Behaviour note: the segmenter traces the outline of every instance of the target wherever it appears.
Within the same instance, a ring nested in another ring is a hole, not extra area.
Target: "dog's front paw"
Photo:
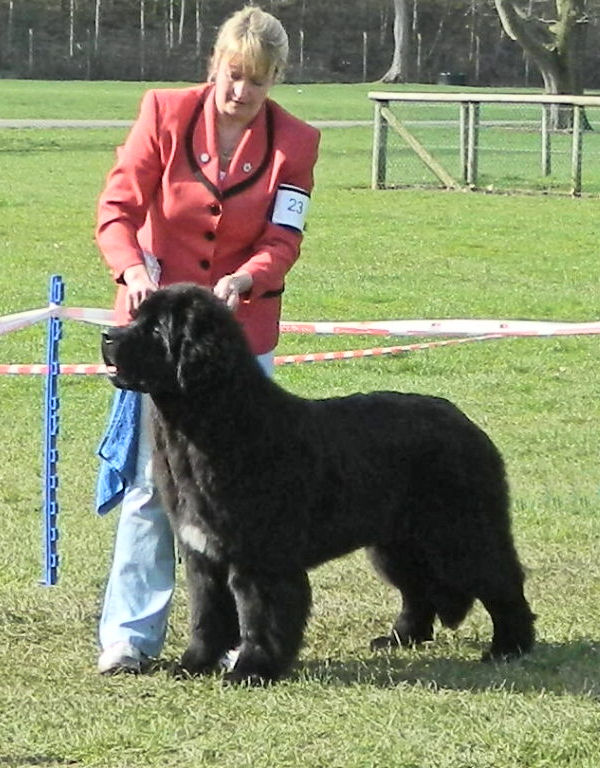
[[[214,671],[218,666],[218,656],[216,659],[214,654],[208,654],[199,648],[190,646],[184,653],[178,666],[180,672],[186,675],[194,676],[208,674]]]
[[[229,656],[230,665],[226,667],[223,679],[226,684],[254,686],[266,686],[274,682],[280,677],[281,671],[261,646],[248,644],[243,645]]]

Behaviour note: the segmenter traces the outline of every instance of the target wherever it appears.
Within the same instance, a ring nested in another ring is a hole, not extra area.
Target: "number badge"
[[[300,232],[303,231],[310,198],[309,193],[301,188],[290,185],[281,184],[277,191],[272,217],[272,222],[284,226],[290,227]]]

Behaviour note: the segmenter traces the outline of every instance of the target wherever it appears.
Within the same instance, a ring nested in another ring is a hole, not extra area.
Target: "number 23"
[[[303,200],[299,199],[291,198],[288,204],[287,210],[293,213],[299,214],[303,213],[304,204]]]

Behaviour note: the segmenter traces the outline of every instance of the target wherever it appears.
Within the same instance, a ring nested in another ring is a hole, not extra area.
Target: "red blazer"
[[[310,193],[313,186],[313,168],[317,158],[319,131],[291,115],[271,100],[267,100],[242,137],[224,180],[220,182],[214,92],[212,84],[184,89],[150,90],[144,95],[138,117],[124,145],[118,149],[118,157],[99,200],[96,240],[118,286],[115,307],[118,324],[125,324],[129,319],[126,307],[126,290],[122,275],[126,268],[143,262],[143,250],[152,254],[161,265],[161,286],[186,281],[212,287],[224,275],[244,270],[253,276],[253,287],[236,314],[256,355],[275,348],[285,276],[298,257],[302,232],[270,221],[279,185],[293,185]]]

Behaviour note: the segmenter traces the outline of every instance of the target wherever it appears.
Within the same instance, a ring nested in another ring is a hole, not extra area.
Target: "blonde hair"
[[[289,46],[287,33],[279,20],[258,7],[248,5],[231,15],[220,27],[209,63],[209,80],[213,80],[217,69],[223,56],[240,58],[244,72],[257,73],[262,76],[273,75],[277,80],[281,78],[287,61]]]

